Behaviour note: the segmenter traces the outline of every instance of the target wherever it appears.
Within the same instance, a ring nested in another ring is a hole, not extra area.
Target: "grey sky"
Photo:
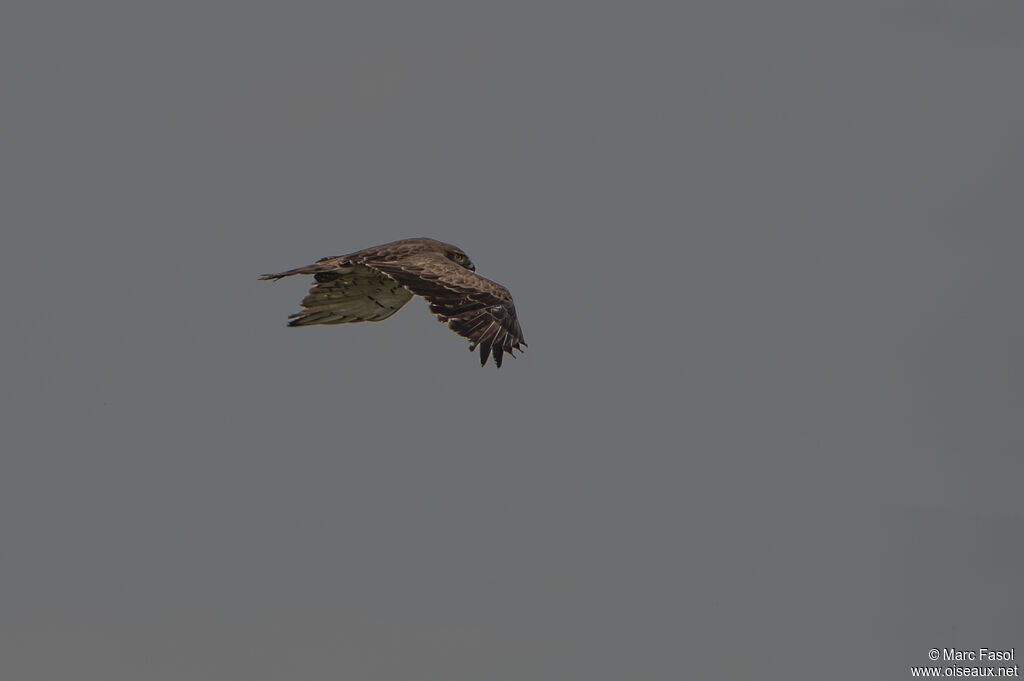
[[[1018,3],[915,2],[722,5],[448,2],[425,3],[13,3],[0,13],[2,285],[5,313],[0,504],[0,675],[14,679],[424,679],[905,678],[931,647],[1024,647],[1020,574],[1024,574],[1024,373],[1021,305],[1024,7]],[[530,349],[521,358],[484,369],[417,299],[386,323],[288,330],[306,281],[257,282],[257,275],[410,235],[458,243],[484,274],[512,290]]]

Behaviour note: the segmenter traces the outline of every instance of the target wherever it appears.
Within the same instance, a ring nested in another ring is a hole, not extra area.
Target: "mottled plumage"
[[[481,367],[491,355],[497,366],[501,367],[503,355],[526,346],[511,295],[506,288],[474,273],[475,268],[466,254],[457,247],[427,238],[412,238],[393,242],[340,256],[323,258],[311,265],[259,277],[264,280],[274,280],[293,275],[312,274],[316,282],[301,303],[304,311],[290,315],[289,326],[377,321],[388,318],[409,301],[414,294],[426,299],[432,312],[453,331],[471,341],[470,351],[479,347]]]

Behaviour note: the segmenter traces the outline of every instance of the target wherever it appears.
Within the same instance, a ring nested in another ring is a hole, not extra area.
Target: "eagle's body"
[[[511,295],[506,288],[476,274],[469,258],[460,248],[428,238],[415,238],[397,241],[339,256],[323,258],[311,265],[273,274],[262,275],[260,279],[273,280],[300,274],[312,274],[317,282],[302,301],[304,311],[291,315],[289,326],[377,321],[388,318],[408,302],[415,293],[427,299],[431,311],[455,332],[471,341],[471,350],[479,346],[482,366],[490,354],[499,368],[503,355],[526,346]]]

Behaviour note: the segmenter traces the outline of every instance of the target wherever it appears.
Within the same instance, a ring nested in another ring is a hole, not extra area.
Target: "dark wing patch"
[[[470,350],[479,349],[482,367],[489,356],[493,356],[496,366],[501,367],[504,354],[514,355],[513,350],[521,351],[527,345],[520,327],[512,297],[504,287],[455,264],[433,258],[423,258],[397,262],[367,262],[367,265],[390,276],[410,291],[427,299],[431,311],[453,331],[471,341]]]

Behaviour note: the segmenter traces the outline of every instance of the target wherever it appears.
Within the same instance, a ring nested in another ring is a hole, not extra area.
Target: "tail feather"
[[[277,280],[285,277],[302,274],[315,274],[316,272],[313,265],[309,266],[301,267],[277,273],[265,274],[260,275],[259,280]]]
[[[319,262],[309,265],[288,270],[277,273],[266,274],[260,275],[259,280],[277,280],[286,277],[296,275],[314,275],[328,272],[337,273],[346,269],[352,269],[338,264],[337,259],[333,259],[329,262]]]

